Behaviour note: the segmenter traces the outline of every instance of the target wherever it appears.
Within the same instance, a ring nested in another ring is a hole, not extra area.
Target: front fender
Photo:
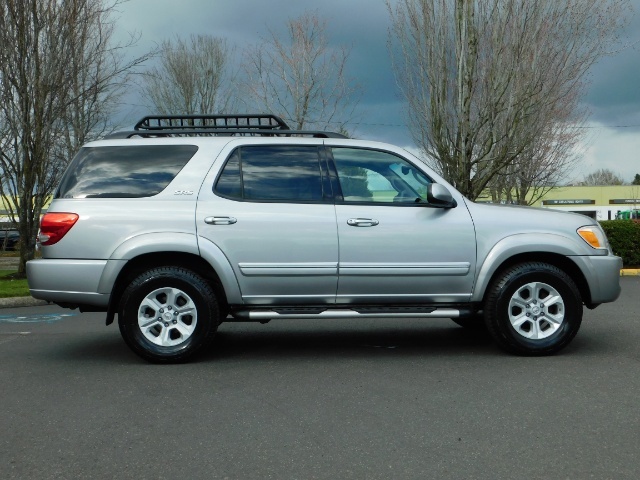
[[[493,246],[485,257],[478,271],[471,299],[474,302],[481,302],[493,276],[503,263],[516,255],[538,253],[555,254],[573,258],[577,255],[595,255],[594,251],[589,252],[586,245],[582,245],[578,238],[575,240],[561,235],[544,233],[527,233],[513,235],[503,238]]]

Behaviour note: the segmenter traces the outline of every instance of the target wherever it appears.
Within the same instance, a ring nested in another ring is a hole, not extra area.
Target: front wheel
[[[215,293],[207,281],[192,271],[178,267],[160,267],[146,271],[133,280],[125,290],[122,297],[122,308],[119,317],[119,328],[126,343],[135,353],[147,360],[158,363],[175,363],[188,361],[210,344],[220,322],[220,315]]]
[[[529,262],[514,266],[506,270],[493,281],[488,291],[485,304],[485,322],[490,333],[499,346],[508,352],[523,355],[549,355],[557,352],[569,344],[580,328],[583,310],[581,296],[574,282],[565,272],[550,264],[535,262]]]

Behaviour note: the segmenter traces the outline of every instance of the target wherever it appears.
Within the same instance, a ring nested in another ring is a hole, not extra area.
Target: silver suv
[[[105,311],[107,325],[117,316],[122,337],[135,353],[152,362],[183,362],[209,346],[221,321],[267,321],[283,318],[450,318],[466,328],[486,327],[499,346],[515,354],[542,355],[558,352],[572,340],[581,325],[583,304],[590,308],[618,298],[621,259],[613,255],[599,223],[583,215],[531,208],[472,203],[409,152],[389,144],[354,140],[333,133],[292,131],[276,116],[224,116],[146,117],[133,130],[85,145],[70,164],[41,225],[42,258],[28,262],[27,271],[32,296],[83,311]]]

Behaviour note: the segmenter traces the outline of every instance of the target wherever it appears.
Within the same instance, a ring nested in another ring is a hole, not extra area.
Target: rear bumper
[[[57,303],[84,305],[92,305],[98,307],[105,307],[109,304],[110,293],[100,293],[100,283],[108,262],[104,260],[78,260],[56,259],[37,259],[27,262],[27,277],[31,295],[35,298]]]

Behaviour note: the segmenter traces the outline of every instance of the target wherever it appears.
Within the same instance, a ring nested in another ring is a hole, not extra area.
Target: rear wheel
[[[123,293],[119,323],[121,333],[128,346],[137,354],[147,360],[158,363],[174,363],[188,361],[211,343],[220,322],[219,308],[215,293],[207,281],[192,271],[178,267],[160,267],[146,271],[133,280]]]
[[[574,282],[565,272],[554,266],[544,263],[530,262],[514,266],[504,271],[489,287],[485,305],[485,322],[490,333],[499,346],[509,352],[524,355],[546,355],[555,353],[568,345],[580,328],[583,310],[581,296]]]

